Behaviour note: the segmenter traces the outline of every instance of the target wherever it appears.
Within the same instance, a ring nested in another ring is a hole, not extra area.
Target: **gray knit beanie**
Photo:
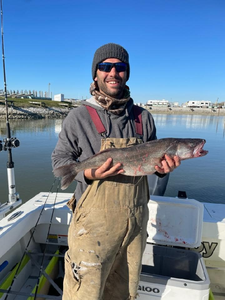
[[[97,64],[109,58],[116,58],[120,60],[128,65],[127,72],[127,81],[129,78],[130,72],[129,59],[129,55],[127,51],[121,46],[117,44],[111,43],[107,43],[109,44],[106,44],[97,49],[94,55],[92,66],[92,75],[93,81],[96,76]]]

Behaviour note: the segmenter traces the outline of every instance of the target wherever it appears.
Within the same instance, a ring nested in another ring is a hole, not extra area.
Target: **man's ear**
[[[95,89],[98,89],[97,77],[95,77],[94,80]]]

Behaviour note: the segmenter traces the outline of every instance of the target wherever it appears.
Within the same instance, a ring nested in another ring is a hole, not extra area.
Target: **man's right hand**
[[[122,164],[120,163],[115,164],[117,165],[112,165],[112,158],[109,158],[103,165],[96,169],[87,169],[84,171],[84,175],[87,180],[97,180],[104,179],[108,177],[113,176],[120,174],[121,174],[125,171],[122,168]]]

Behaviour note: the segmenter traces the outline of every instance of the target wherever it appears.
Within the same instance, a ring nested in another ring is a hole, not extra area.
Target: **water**
[[[169,182],[165,195],[175,197],[178,191],[186,191],[188,198],[193,198],[203,202],[225,203],[225,161],[224,157],[225,149],[225,116],[175,115],[161,115],[155,114],[154,117],[157,128],[157,134],[158,138],[169,137],[204,138],[207,142],[204,148],[209,151],[207,156],[200,158],[183,161],[180,167],[171,173]],[[54,180],[51,165],[51,154],[56,144],[61,126],[62,120],[19,120],[10,122],[12,134],[12,137],[16,137],[20,140],[21,146],[12,150],[13,154],[13,160],[15,164],[16,188],[24,202],[31,198],[39,192],[47,192],[51,190]],[[3,204],[8,198],[8,191],[6,170],[7,156],[7,152],[3,151],[0,154],[0,187],[1,193],[0,200]],[[6,138],[5,122],[0,120],[0,139]],[[73,192],[75,186],[74,182],[65,192]],[[57,187],[52,188],[55,192]]]
[[[155,122],[157,127],[158,134],[158,138],[167,137],[198,138],[202,138],[206,139],[206,143],[204,149],[210,151],[205,157],[183,161],[182,161],[181,166],[171,173],[170,180],[165,195],[172,196],[176,196],[178,191],[186,191],[188,198],[193,198],[203,202],[225,203],[225,160],[224,156],[225,152],[225,116],[211,116],[189,115],[154,115]]]

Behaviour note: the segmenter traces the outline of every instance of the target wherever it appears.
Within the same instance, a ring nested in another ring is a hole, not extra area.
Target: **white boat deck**
[[[38,249],[35,245],[40,245],[49,244],[53,250],[55,246],[67,246],[67,233],[72,214],[66,204],[73,194],[69,193],[48,193],[42,192],[37,195],[11,213],[6,217],[0,221],[0,287],[3,280],[7,274],[7,268],[1,270],[1,265],[7,260],[10,270],[18,261],[17,256],[21,257],[29,238],[32,228],[34,228],[38,219],[38,225],[33,236],[32,243],[32,248]],[[202,245],[195,250],[201,253],[205,263],[211,282],[210,287],[214,293],[215,300],[220,300],[225,299],[225,222],[225,205],[221,204],[204,203],[204,219],[202,237]],[[37,279],[37,267],[36,270],[32,269],[34,273],[27,279],[26,284],[21,287],[20,293],[31,293]],[[29,298],[22,295],[14,298],[20,300]],[[50,231],[48,232],[50,220],[51,222]],[[59,295],[53,299],[61,299]],[[182,201],[188,201],[187,198]],[[48,263],[49,257],[46,261]]]

